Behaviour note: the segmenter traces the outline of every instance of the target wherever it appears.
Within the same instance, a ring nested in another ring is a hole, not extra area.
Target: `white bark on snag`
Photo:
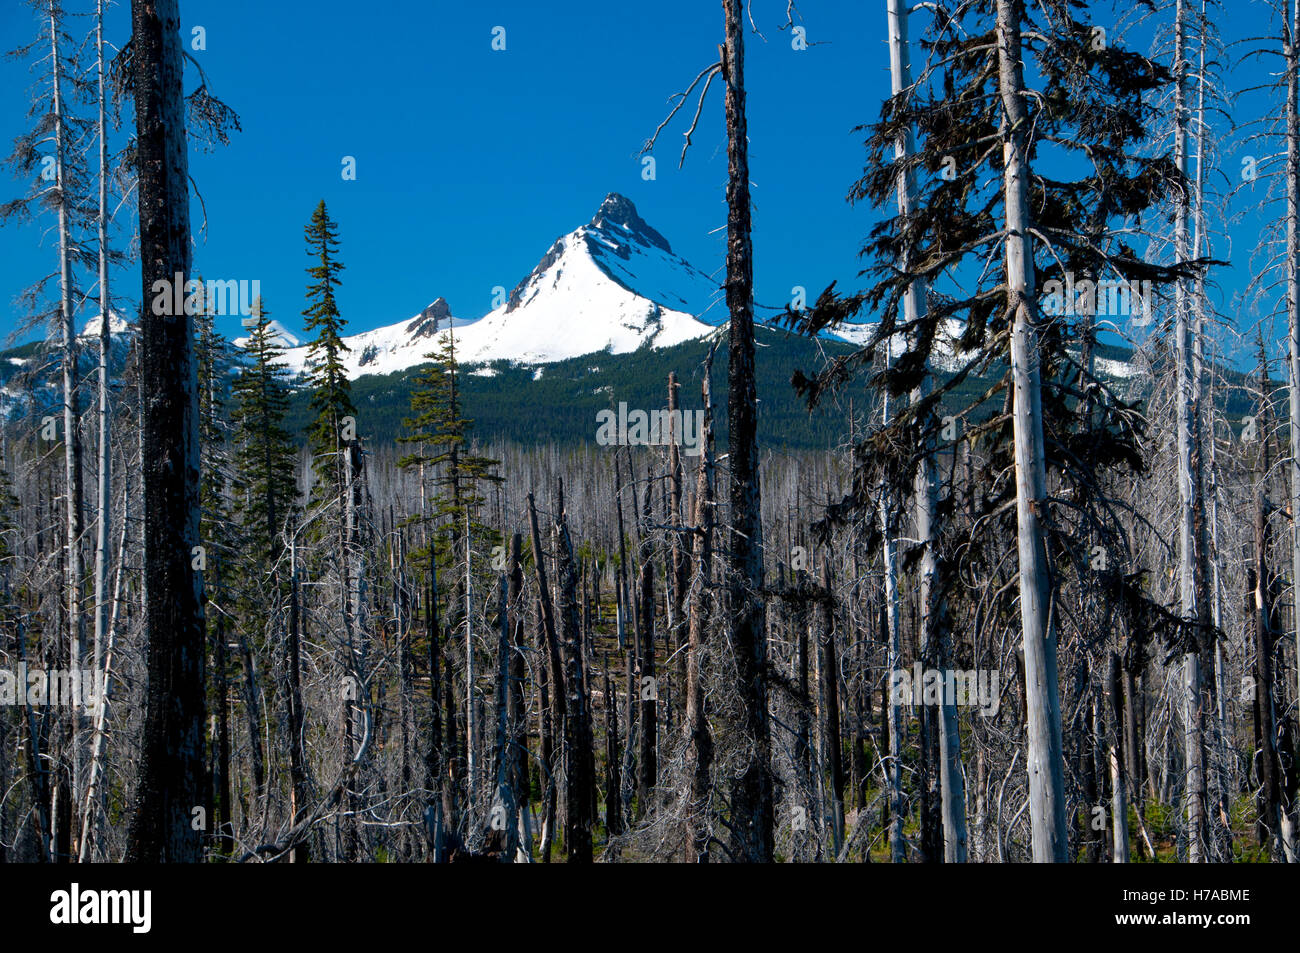
[[[468,830],[474,830],[474,819],[478,789],[476,776],[478,765],[475,750],[476,735],[479,728],[475,715],[474,682],[475,678],[472,611],[472,545],[469,507],[467,503],[465,510],[465,597],[466,627],[465,645],[466,659],[466,732],[467,769],[466,774],[467,794],[466,805]]]
[[[1213,391],[1206,376],[1205,351],[1207,300],[1204,275],[1198,272],[1193,284],[1192,361],[1192,415],[1195,491],[1198,504],[1197,541],[1198,606],[1200,619],[1213,626],[1214,652],[1205,660],[1212,664],[1213,711],[1202,713],[1202,723],[1213,717],[1214,768],[1219,796],[1219,820],[1214,823],[1216,859],[1231,854],[1231,803],[1230,782],[1225,773],[1230,762],[1227,719],[1225,658],[1218,634],[1222,629],[1221,580],[1218,538],[1217,481],[1213,421],[1214,407]],[[1198,68],[1196,120],[1191,129],[1196,147],[1196,166],[1192,197],[1192,257],[1209,255],[1209,238],[1206,233],[1204,203],[1207,141],[1206,108],[1206,44],[1207,0],[1202,0],[1198,22]],[[1202,781],[1208,792],[1208,770]],[[1202,752],[1210,750],[1203,738]],[[1206,809],[1207,821],[1213,815]]]
[[[1300,26],[1300,7],[1293,7],[1290,20],[1285,22],[1283,48],[1286,89],[1286,291],[1289,348],[1288,359],[1288,380],[1290,451],[1290,492],[1289,507],[1292,529],[1292,553],[1293,587],[1300,592],[1300,452],[1296,452],[1300,445],[1300,100],[1300,52],[1297,48],[1297,31]],[[1297,652],[1300,652],[1300,611],[1292,614]],[[1300,697],[1300,665],[1297,665],[1297,697]]]
[[[78,852],[78,863],[85,863],[93,859],[94,837],[98,819],[100,791],[99,780],[103,773],[107,738],[105,727],[107,722],[109,693],[108,687],[114,656],[117,626],[122,593],[123,574],[125,559],[119,556],[114,578],[112,612],[107,620],[102,659],[102,669],[96,669],[97,690],[91,753],[85,796],[80,807],[82,836]],[[127,529],[130,523],[129,487],[124,487],[122,505],[123,511],[122,526],[118,542],[118,554],[125,554]]]
[[[95,608],[94,633],[94,670],[99,673],[103,669],[102,656],[107,617],[106,577],[109,554],[109,533],[111,458],[109,396],[109,377],[111,354],[111,302],[108,273],[107,228],[108,210],[108,158],[105,109],[106,95],[103,32],[104,0],[98,0],[96,30],[97,131],[99,160],[97,229],[100,315],[98,386],[98,436],[97,529],[94,578]]]
[[[1193,469],[1195,457],[1192,352],[1189,313],[1191,304],[1184,279],[1175,281],[1176,445],[1179,500],[1179,573],[1181,612],[1185,620],[1199,620],[1201,606],[1197,571],[1196,516],[1200,502],[1196,497]],[[1205,861],[1205,792],[1200,652],[1194,650],[1183,655],[1183,704],[1188,862]],[[1176,0],[1173,73],[1175,77],[1174,132],[1174,159],[1183,176],[1188,172],[1188,109],[1186,101],[1186,0]],[[1175,200],[1175,258],[1180,264],[1189,260],[1189,196],[1184,189]]]
[[[931,438],[914,474],[914,499],[917,540],[922,546],[919,583],[919,640],[923,655],[945,668],[948,661],[943,632],[937,629],[943,611],[936,592],[938,538],[933,526],[937,492],[933,442]],[[958,719],[955,703],[945,694],[939,712],[940,786],[945,862],[964,863],[967,859],[967,834]],[[887,0],[891,72],[891,92],[895,97],[912,87],[907,28],[908,11],[901,0]],[[895,143],[895,157],[898,167],[896,191],[900,222],[906,223],[915,207],[915,177],[905,163],[916,152],[913,131],[909,123]],[[927,314],[927,282],[921,278],[908,285],[903,301],[906,326],[912,327]],[[910,396],[913,404],[922,403],[928,395],[929,378],[925,375]],[[898,265],[905,274],[910,263],[905,258]],[[890,784],[898,785],[896,776]]]
[[[109,550],[111,463],[109,397],[109,365],[111,357],[111,302],[109,290],[107,244],[108,158],[105,109],[106,95],[103,30],[104,0],[97,0],[95,37],[96,47],[96,93],[97,115],[96,130],[99,160],[97,226],[99,299],[100,303],[99,362],[97,382],[98,450],[94,592],[93,670],[101,692],[99,705],[105,704],[102,695],[107,683],[104,649],[108,613],[106,582]],[[103,717],[98,711],[95,716],[92,758],[86,788],[86,808],[82,810],[81,837],[78,852],[79,863],[87,860],[97,813],[89,809],[103,747],[101,742]]]
[[[894,685],[894,675],[901,667],[901,636],[896,554],[894,544],[892,506],[888,488],[883,486],[880,503],[884,576],[885,619],[888,639],[888,655],[887,666],[890,677],[889,686]],[[891,859],[893,863],[903,863],[906,858],[906,845],[903,832],[902,751],[904,734],[902,704],[893,702],[893,694],[891,690],[887,693],[888,703],[890,757],[889,761],[890,809],[891,827],[890,831]],[[889,421],[889,396],[885,394],[883,411],[884,423]]]
[[[57,5],[51,0],[48,5],[48,15],[53,93],[55,184],[58,220],[58,242],[60,266],[60,325],[62,333],[62,382],[65,477],[65,519],[67,627],[69,642],[69,669],[77,673],[84,669],[83,659],[86,649],[84,624],[81,611],[82,559],[82,498],[78,347],[73,299],[71,218],[66,166],[69,146],[65,125],[63,91],[63,66],[59,38]],[[84,781],[83,746],[84,710],[78,705],[72,712],[71,778],[73,805],[80,804]],[[73,830],[74,852],[78,852],[78,832]]]
[[[1111,815],[1112,837],[1112,861],[1117,864],[1130,862],[1130,848],[1128,831],[1127,781],[1125,777],[1122,747],[1124,737],[1122,688],[1123,682],[1120,658],[1113,650],[1108,657],[1107,686],[1110,723],[1112,734],[1108,752],[1112,789]]]
[[[704,415],[697,483],[691,558],[693,566],[690,584],[686,676],[685,732],[687,773],[690,780],[685,811],[684,845],[688,862],[707,863],[710,859],[710,789],[709,782],[713,745],[705,710],[705,697],[701,669],[701,657],[707,636],[708,610],[708,591],[712,584],[713,535],[715,502],[714,498],[713,415],[711,377],[714,351],[710,349],[704,365],[702,392]]]
[[[1000,95],[1005,113],[1004,144],[1005,260],[1009,311],[1013,317],[1010,354],[1013,395],[1014,454],[1016,471],[1020,598],[1025,666],[1032,855],[1035,862],[1067,862],[1068,854],[1056,638],[1043,517],[1046,496],[1045,463],[1039,358],[1035,328],[1036,296],[1028,192],[1029,164],[1026,147],[1028,120],[1021,58],[1020,5],[1016,0],[997,0],[997,42]]]

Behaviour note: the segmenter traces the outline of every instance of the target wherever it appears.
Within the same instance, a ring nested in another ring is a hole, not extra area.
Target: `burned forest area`
[[[1197,900],[1220,927],[1250,895],[1236,870],[1160,880],[1146,866],[1290,864],[1300,860],[1300,521],[1300,8],[1277,0],[1230,4],[996,0],[669,4],[659,12],[397,3],[384,30],[344,4],[290,5],[338,86],[318,86],[234,37],[260,10],[186,0],[22,0],[4,15],[7,170],[0,211],[5,350],[0,351],[0,864],[41,872],[40,922],[148,926],[147,897],[106,892],[114,869],[164,891],[150,865],[612,864],[1093,864],[1098,922],[1199,924],[1169,904]],[[442,16],[439,76],[403,52]],[[493,140],[441,117],[487,112],[509,99]],[[557,77],[568,30],[590,51],[573,83]],[[559,123],[548,99],[622,105]],[[417,130],[345,145],[399,111]],[[404,321],[402,301],[433,288],[440,297]],[[973,879],[932,868],[956,897]]]

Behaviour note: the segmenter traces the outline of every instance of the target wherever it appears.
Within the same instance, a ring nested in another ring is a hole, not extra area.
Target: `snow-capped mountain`
[[[673,252],[667,239],[642,219],[631,201],[617,193],[608,194],[589,223],[557,239],[530,274],[521,280],[498,307],[474,321],[454,317],[446,300],[441,297],[407,321],[345,337],[350,352],[344,361],[351,376],[392,373],[421,363],[446,340],[449,325],[455,335],[458,359],[465,364],[503,359],[529,364],[554,362],[594,352],[627,353],[644,346],[664,347],[703,337],[715,328],[700,316],[720,309],[721,285]],[[284,360],[294,372],[306,368],[306,346],[287,349]]]
[[[267,322],[268,337],[275,346],[285,350],[300,349],[303,343],[277,320],[273,319]],[[245,347],[250,339],[246,336],[234,338],[233,344],[237,347]]]
[[[114,336],[129,332],[133,332],[135,328],[129,321],[118,312],[110,309],[110,317],[109,330],[110,336]],[[88,320],[80,333],[78,338],[99,338],[102,314],[97,314]]]

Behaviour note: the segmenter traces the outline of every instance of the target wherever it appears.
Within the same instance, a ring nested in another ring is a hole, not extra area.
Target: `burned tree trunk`
[[[639,580],[638,644],[640,651],[640,674],[637,687],[640,700],[638,778],[638,816],[644,816],[649,807],[657,780],[657,719],[658,687],[655,664],[654,625],[655,611],[653,572],[651,561],[647,556],[641,564]]]
[[[531,831],[529,822],[530,776],[527,752],[528,732],[528,719],[525,699],[526,659],[527,652],[521,551],[522,545],[521,533],[513,533],[511,538],[510,549],[509,602],[511,609],[511,651],[508,668],[509,688],[507,701],[509,712],[508,754],[509,780],[520,817],[520,842],[526,856],[531,852]]]
[[[585,688],[583,645],[577,600],[577,574],[572,544],[565,516],[563,485],[560,481],[557,492],[554,537],[557,555],[558,617],[564,652],[564,690],[567,698],[563,732],[566,773],[565,826],[565,849],[568,862],[590,863],[592,859],[592,835],[593,793],[595,772],[590,709]]]
[[[821,581],[825,596],[821,611],[820,645],[821,657],[820,661],[821,691],[824,706],[823,721],[824,759],[827,764],[831,786],[830,804],[834,847],[837,856],[842,845],[844,830],[844,777],[841,744],[838,683],[839,679],[839,662],[835,638],[834,609],[831,599],[832,585],[829,559],[823,555]]]
[[[725,82],[725,109],[728,144],[726,299],[729,317],[728,411],[730,478],[730,518],[728,580],[728,637],[735,659],[742,710],[740,729],[747,754],[734,783],[731,797],[736,859],[751,862],[770,862],[773,852],[773,791],[770,756],[765,609],[761,592],[764,580],[758,455],[753,310],[751,220],[744,76],[744,31],[741,0],[724,0],[725,40],[722,75]]]
[[[694,570],[690,585],[688,639],[686,670],[686,754],[689,783],[685,825],[687,860],[702,863],[709,862],[710,825],[709,820],[710,789],[709,776],[712,762],[713,746],[706,715],[701,670],[701,659],[708,622],[707,598],[712,576],[714,509],[714,492],[711,378],[713,350],[710,350],[704,369],[703,383],[704,421],[695,504],[693,552]]]
[[[202,578],[192,567],[192,547],[199,545],[199,494],[197,384],[191,328],[184,315],[158,315],[150,306],[142,310],[140,334],[141,376],[151,384],[143,393],[141,449],[144,503],[144,579],[148,677],[139,778],[130,825],[126,858],[130,862],[200,861],[201,835],[191,827],[193,806],[203,803],[206,782],[204,740],[205,706],[205,659]],[[159,290],[186,280],[190,267],[189,199],[183,93],[183,61],[177,0],[132,0],[132,34],[143,301],[153,301]]]

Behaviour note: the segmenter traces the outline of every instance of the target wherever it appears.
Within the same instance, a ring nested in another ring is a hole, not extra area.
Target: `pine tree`
[[[434,537],[420,556],[437,558],[439,567],[455,566],[468,519],[471,534],[479,547],[500,541],[496,531],[476,521],[476,510],[485,502],[479,488],[483,483],[498,482],[497,461],[472,452],[467,439],[473,423],[462,415],[454,332],[450,327],[439,348],[426,356],[434,363],[416,377],[410,399],[413,416],[402,421],[408,433],[398,439],[404,443],[413,444],[418,448],[398,461],[401,467],[418,469],[422,476],[422,511],[418,520],[433,527]],[[432,499],[425,503],[425,492],[432,490]]]
[[[236,376],[231,389],[234,402],[231,417],[235,440],[236,514],[244,533],[244,556],[248,566],[263,569],[280,553],[280,533],[296,500],[296,485],[293,472],[296,453],[292,440],[284,425],[289,403],[287,367],[279,362],[281,351],[260,298],[252,306],[254,325],[243,348],[252,363]]]
[[[310,405],[316,416],[308,430],[310,445],[315,458],[317,481],[315,497],[328,499],[338,498],[344,484],[342,450],[345,441],[344,418],[355,415],[350,383],[342,361],[349,349],[342,339],[343,321],[335,297],[335,288],[341,283],[338,274],[345,266],[335,258],[338,247],[337,224],[329,218],[326,206],[322,199],[304,230],[308,254],[318,262],[306,270],[313,280],[307,290],[308,307],[304,312],[306,332],[316,334],[308,347],[307,367],[313,390]]]

